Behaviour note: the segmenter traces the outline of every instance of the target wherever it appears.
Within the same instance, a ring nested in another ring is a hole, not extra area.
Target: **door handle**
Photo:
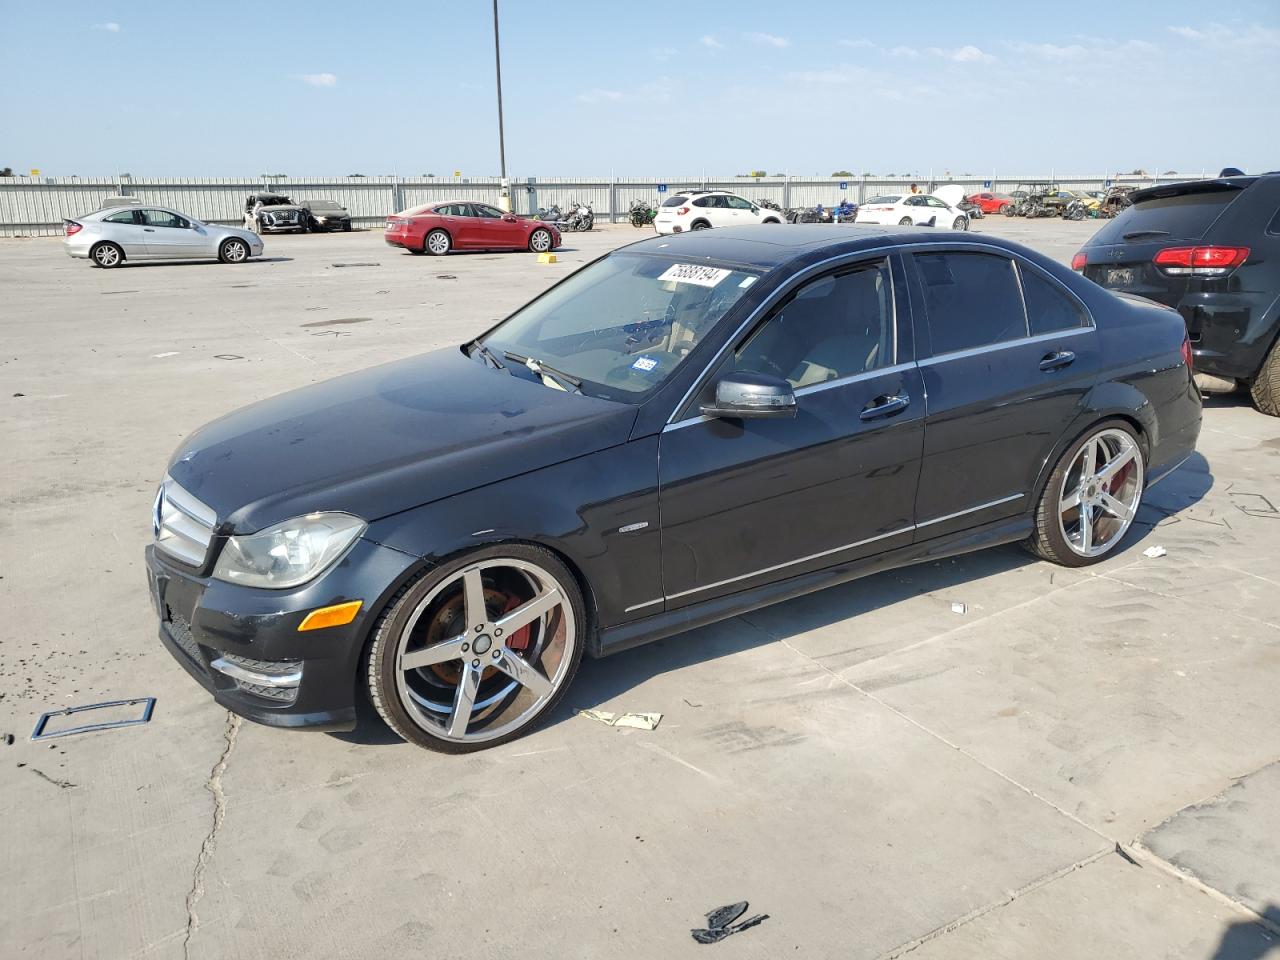
[[[866,421],[894,415],[904,410],[909,406],[910,398],[906,395],[897,395],[879,397],[869,403],[860,413],[860,419]]]
[[[155,232],[155,228],[144,227],[144,232]]]
[[[1066,367],[1072,363],[1075,359],[1075,354],[1071,351],[1056,351],[1043,357],[1039,363],[1039,369],[1044,372],[1048,372]]]

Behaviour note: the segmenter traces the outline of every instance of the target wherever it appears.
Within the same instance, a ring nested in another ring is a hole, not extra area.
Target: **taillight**
[[[1182,358],[1189,371],[1193,368],[1193,356],[1191,343],[1189,337],[1184,337],[1181,349]]]
[[[690,208],[686,206],[682,206],[676,210],[677,215],[684,215],[690,213]]]
[[[74,221],[69,220],[64,221],[65,235],[68,237],[72,236],[79,232],[83,229],[83,225]]]
[[[1168,275],[1224,276],[1245,262],[1250,252],[1248,247],[1203,246],[1199,247],[1176,247],[1161,249],[1152,261]]]
[[[1078,251],[1073,257],[1071,263],[1071,269],[1074,271],[1083,271],[1087,263],[1088,257],[1084,251]]]

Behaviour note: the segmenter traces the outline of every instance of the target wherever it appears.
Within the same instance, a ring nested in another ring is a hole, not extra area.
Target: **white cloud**
[[[336,75],[326,72],[311,74],[305,74],[301,76],[302,81],[309,85],[319,87],[334,87],[337,83],[337,79]]]
[[[993,62],[996,58],[992,55],[985,52],[975,46],[966,45],[955,49],[943,49],[935,47],[929,48],[928,52],[932,55],[941,57],[959,63]]]
[[[667,47],[661,48],[652,48],[649,52],[652,58],[660,62],[664,62],[676,56],[678,51],[675,48]]]
[[[625,95],[620,91],[596,88],[578,94],[577,99],[582,102],[592,104],[596,103],[621,101]]]
[[[104,23],[94,24],[93,29],[111,33],[119,33],[122,29],[120,24],[116,22],[106,22]]]
[[[1219,23],[1211,23],[1201,29],[1183,25],[1167,27],[1170,32],[1184,39],[1216,47],[1280,47],[1280,29],[1266,27],[1256,23],[1238,26],[1230,26]]]
[[[1013,42],[1008,46],[1016,52],[1031,55],[1054,61],[1065,61],[1078,59],[1088,54],[1088,50],[1079,44],[1059,45],[1048,43]]]
[[[863,38],[855,39],[842,39],[837,42],[840,46],[852,48],[874,48],[875,44],[870,40]]]
[[[711,35],[707,35],[700,38],[700,43],[705,46],[712,49],[719,49],[723,47],[723,44],[715,37]]]
[[[888,51],[889,55],[912,58],[916,58],[920,56],[920,52],[916,49],[908,46],[895,46]]]
[[[780,49],[789,47],[791,42],[788,38],[761,32],[747,33],[746,38],[755,43],[769,46]]]

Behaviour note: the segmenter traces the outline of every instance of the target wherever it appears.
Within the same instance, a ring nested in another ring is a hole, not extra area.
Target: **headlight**
[[[337,561],[366,529],[365,521],[345,513],[315,513],[281,523],[253,534],[231,537],[222,550],[213,573],[214,578],[241,585],[277,589],[294,587],[313,579]]]

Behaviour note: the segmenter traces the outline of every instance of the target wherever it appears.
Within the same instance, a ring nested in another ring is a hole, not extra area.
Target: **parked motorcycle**
[[[540,207],[536,218],[541,221],[557,223],[563,219],[562,213],[558,205],[553,205],[549,208]]]
[[[629,220],[632,226],[639,228],[653,223],[656,217],[657,211],[649,201],[639,199],[631,203],[629,211]]]
[[[573,201],[564,215],[560,226],[562,230],[570,232],[579,232],[592,230],[594,222],[594,215],[590,204],[580,204],[576,201]]]
[[[1087,206],[1083,200],[1077,199],[1073,199],[1066,206],[1063,212],[1063,218],[1067,220],[1076,221],[1082,220],[1096,215],[1096,213]]]
[[[770,199],[759,199],[755,202],[758,207],[772,210],[778,212],[783,212],[783,209],[779,203]]]

